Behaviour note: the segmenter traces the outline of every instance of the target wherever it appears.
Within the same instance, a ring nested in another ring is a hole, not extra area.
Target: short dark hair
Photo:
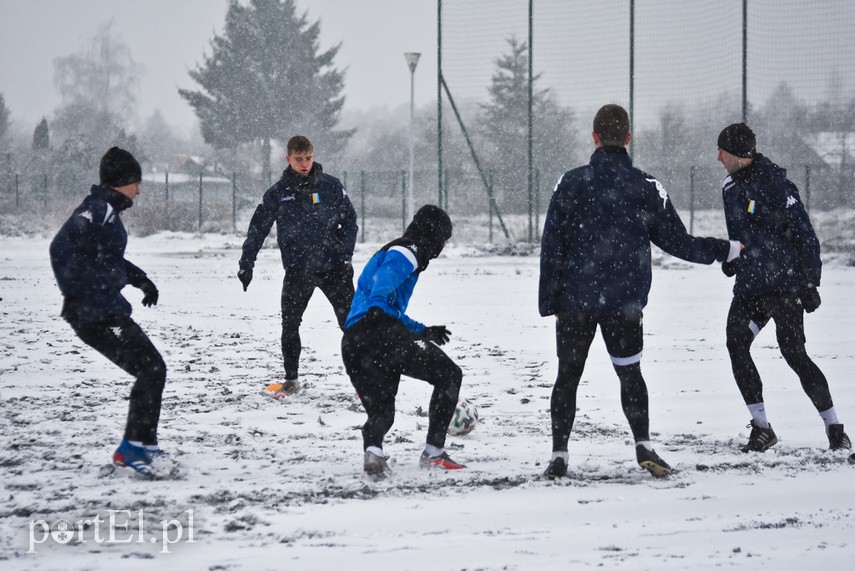
[[[596,114],[593,121],[593,130],[598,136],[602,145],[617,145],[624,146],[630,129],[629,118],[627,111],[619,105],[615,104],[607,104],[600,108]]]
[[[297,152],[313,152],[313,145],[307,137],[301,135],[297,135],[290,138],[287,143],[286,149],[289,156]]]

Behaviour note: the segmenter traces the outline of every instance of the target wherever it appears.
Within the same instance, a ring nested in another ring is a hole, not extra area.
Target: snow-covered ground
[[[130,378],[78,340],[58,315],[61,300],[49,267],[45,237],[0,237],[0,569],[561,569],[591,567],[630,569],[845,569],[855,555],[855,466],[847,465],[845,453],[830,453],[819,417],[777,351],[772,325],[758,337],[754,352],[765,383],[766,406],[781,443],[765,454],[741,454],[749,418],[733,382],[724,345],[724,324],[732,285],[716,267],[692,266],[666,258],[657,265],[645,323],[644,371],[650,393],[651,425],[658,452],[677,469],[668,480],[656,480],[636,465],[626,422],[621,413],[617,380],[599,338],[594,341],[580,392],[579,412],[570,450],[570,478],[550,483],[539,478],[550,455],[549,398],[555,371],[553,321],[537,314],[538,257],[475,256],[469,248],[452,247],[423,274],[409,312],[427,324],[446,324],[454,334],[446,350],[465,371],[462,395],[477,404],[482,422],[469,436],[448,438],[451,455],[469,467],[449,474],[419,470],[416,463],[424,442],[429,386],[409,379],[401,384],[396,422],[384,447],[395,461],[393,479],[375,484],[363,476],[360,431],[364,416],[342,367],[333,313],[320,293],[312,300],[303,323],[302,394],[281,402],[263,395],[265,383],[280,376],[279,299],[282,271],[276,249],[263,249],[250,290],[245,294],[235,276],[241,237],[163,233],[130,240],[127,257],[146,270],[161,290],[157,308],[140,307],[141,293],[128,287],[136,318],[164,355],[169,371],[160,429],[161,443],[181,460],[182,478],[151,483],[111,472],[108,461],[123,431]],[[807,317],[808,349],[828,377],[842,421],[855,433],[855,312],[851,305],[855,268],[836,262],[824,268],[821,310]],[[72,541],[45,533],[63,520],[71,522]],[[359,245],[355,259],[357,273],[377,246]],[[171,546],[162,541],[162,523],[179,520],[182,536],[170,525]],[[75,530],[75,522],[89,519],[87,529]],[[109,538],[110,509],[116,522]]]

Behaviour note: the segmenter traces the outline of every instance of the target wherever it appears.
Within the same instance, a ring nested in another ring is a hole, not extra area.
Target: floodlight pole
[[[409,180],[407,200],[407,208],[409,212],[409,216],[404,216],[406,220],[414,214],[414,157],[415,135],[414,106],[414,74],[421,54],[417,52],[406,52],[404,56],[411,74],[410,105],[409,152]]]

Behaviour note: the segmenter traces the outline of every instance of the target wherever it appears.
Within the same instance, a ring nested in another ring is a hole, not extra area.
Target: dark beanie
[[[723,150],[737,157],[744,158],[753,158],[756,153],[756,141],[754,132],[744,123],[734,123],[722,130],[718,138],[718,147]]]
[[[142,179],[140,165],[131,153],[118,147],[114,146],[107,151],[101,159],[99,171],[101,186],[114,188],[124,186],[138,182]]]

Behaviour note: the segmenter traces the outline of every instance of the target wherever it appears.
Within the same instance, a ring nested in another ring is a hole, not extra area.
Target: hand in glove
[[[817,309],[821,304],[821,299],[816,287],[809,287],[802,290],[799,295],[803,308],[807,313],[811,313]]]
[[[438,345],[443,345],[448,342],[451,333],[443,324],[438,326],[430,326],[426,327],[423,336],[426,339],[433,342]]]
[[[252,269],[246,268],[242,268],[238,271],[237,276],[243,286],[243,291],[247,291],[248,286],[252,280],[253,274]]]
[[[728,262],[726,261],[721,263],[721,269],[725,276],[729,277],[733,277],[736,273],[736,267],[734,261]]]
[[[146,278],[144,282],[138,287],[143,291],[144,295],[142,302],[143,306],[149,307],[157,304],[159,296],[159,292],[155,285],[150,279]]]

